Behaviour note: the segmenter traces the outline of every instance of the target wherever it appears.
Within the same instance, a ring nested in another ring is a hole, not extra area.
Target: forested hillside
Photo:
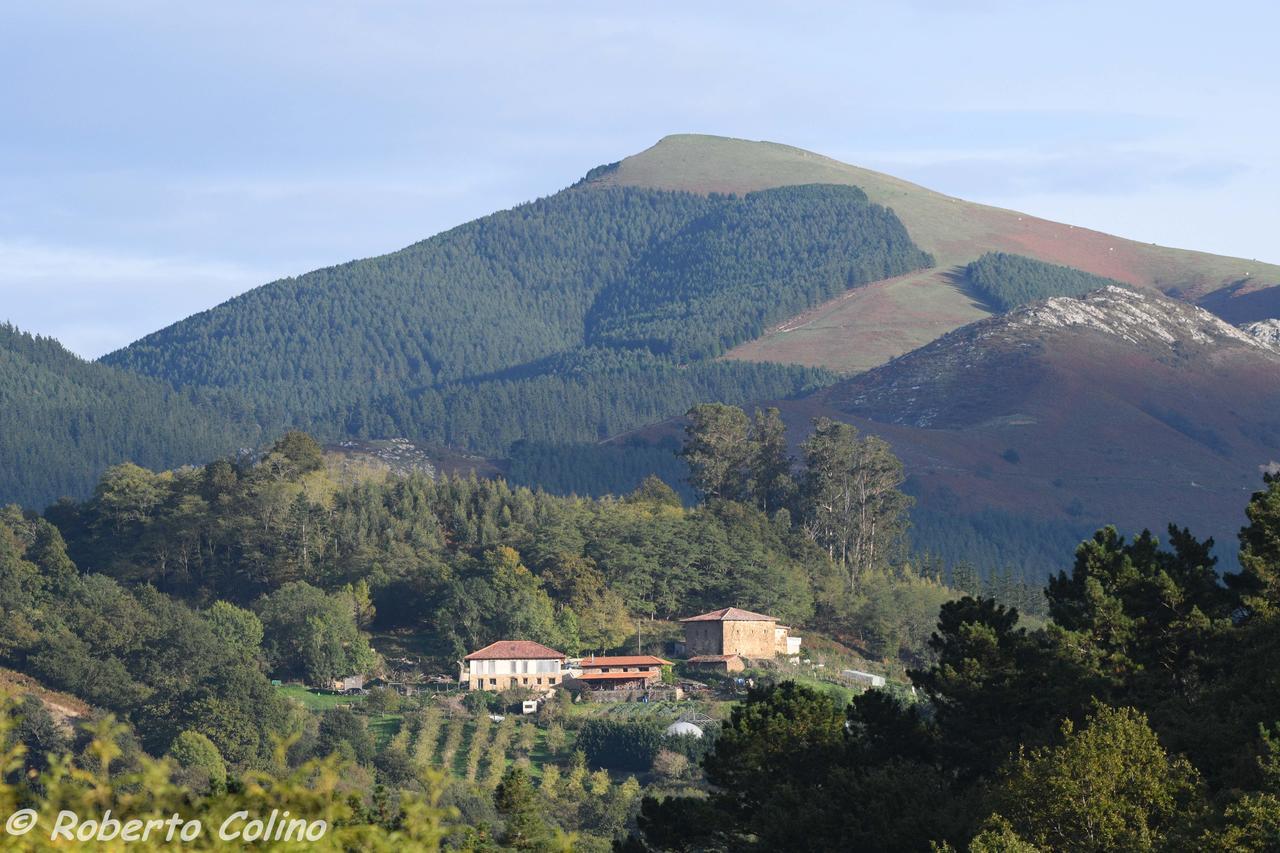
[[[1051,579],[1044,591],[1050,622],[1045,626],[1024,625],[1018,611],[979,596],[943,604],[930,645],[936,660],[909,673],[920,703],[906,705],[885,691],[869,690],[844,708],[804,686],[783,683],[758,690],[733,715],[704,764],[713,789],[709,796],[646,799],[638,822],[645,839],[634,851],[826,850],[1098,851],[1274,851],[1280,819],[1280,735],[1275,722],[1280,686],[1270,663],[1280,636],[1280,479],[1269,477],[1247,505],[1247,525],[1239,532],[1239,573],[1220,573],[1207,544],[1185,529],[1170,527],[1166,543],[1145,532],[1130,539],[1107,527],[1076,548],[1074,564]]]
[[[0,502],[15,502],[40,508],[59,497],[86,495],[106,466],[129,460],[160,468],[226,454],[258,442],[259,427],[243,413],[229,394],[192,390],[176,391],[165,382],[79,359],[53,339],[26,334],[7,324],[0,324],[0,489]]]
[[[961,597],[900,552],[873,545],[902,526],[901,466],[883,441],[831,420],[813,423],[797,467],[786,469],[779,414],[705,405],[692,412],[684,453],[705,506],[690,510],[654,480],[622,500],[566,501],[488,481],[410,477],[334,478],[314,440],[292,432],[255,463],[225,461],[169,473],[117,466],[87,502],[52,507],[44,519],[11,507],[0,512],[0,665],[97,706],[57,720],[44,688],[12,699],[0,684],[0,799],[33,807],[46,822],[66,806],[145,818],[172,808],[218,821],[237,809],[269,806],[334,821],[329,849],[450,849],[803,850],[1270,850],[1280,819],[1280,749],[1274,719],[1278,685],[1269,668],[1280,627],[1280,478],[1268,477],[1248,505],[1237,574],[1220,574],[1207,543],[1172,527],[1166,543],[1105,528],[1081,545],[1044,592],[1048,621],[1022,625],[1019,610],[988,597]],[[413,638],[445,662],[496,637],[533,637],[571,651],[629,646],[642,617],[677,615],[729,600],[766,609],[805,630],[826,629],[857,640],[866,654],[908,663],[911,688],[830,693],[777,662],[751,671],[759,687],[721,702],[698,743],[664,735],[657,713],[700,713],[707,701],[598,704],[560,690],[531,717],[494,715],[530,693],[402,696],[377,686],[363,696],[324,696],[267,677],[311,683],[381,667],[367,632]],[[1005,579],[1000,594],[1036,602]]]
[[[802,625],[841,631],[900,673],[903,662],[923,660],[931,617],[953,592],[890,552],[853,554],[868,508],[890,537],[900,522],[899,468],[882,445],[838,424],[817,424],[795,479],[780,470],[776,411],[749,418],[739,410],[709,405],[696,410],[686,452],[706,504],[690,510],[654,479],[623,499],[567,500],[491,481],[366,472],[361,478],[334,466],[309,436],[290,432],[257,461],[220,460],[201,467],[154,473],[127,463],[110,469],[88,501],[51,506],[44,518],[9,507],[0,514],[0,796],[45,807],[110,808],[123,818],[152,813],[183,791],[183,814],[227,814],[247,800],[341,822],[330,829],[345,849],[382,849],[395,838],[426,850],[447,831],[458,849],[607,849],[633,829],[641,795],[700,790],[699,760],[709,749],[728,702],[717,697],[600,706],[560,691],[533,716],[489,716],[534,695],[522,687],[496,694],[431,688],[410,697],[376,685],[365,695],[337,696],[305,689],[354,672],[393,676],[376,643],[407,644],[427,673],[451,672],[460,653],[505,637],[529,638],[571,652],[614,651],[640,644],[660,653],[667,640],[651,636],[656,621],[736,601]],[[889,467],[877,503],[832,513],[832,498],[859,476]],[[674,715],[706,712],[705,739],[663,735]],[[49,691],[77,705],[69,719]],[[12,702],[6,694],[15,682],[27,693]]]
[[[421,632],[442,661],[502,637],[520,636],[576,651],[613,649],[633,628],[632,616],[671,618],[733,602],[799,624],[822,624],[838,635],[849,629],[856,612],[867,603],[863,583],[872,577],[913,577],[901,537],[907,500],[898,490],[902,468],[884,443],[837,423],[818,424],[793,477],[775,411],[750,419],[740,409],[713,405],[698,407],[687,450],[694,486],[706,502],[686,509],[675,492],[651,477],[624,498],[581,499],[558,497],[493,480],[383,475],[357,480],[328,466],[316,442],[302,433],[289,433],[256,463],[217,460],[203,467],[156,473],[130,464],[109,469],[89,500],[50,507],[45,517],[57,526],[76,565],[131,585],[143,584],[195,604],[225,600],[243,607],[298,582],[334,595],[363,582],[375,610],[378,629]],[[880,481],[840,514],[824,508],[855,473],[877,470]],[[876,640],[889,657],[919,654],[925,637],[895,630]],[[724,466],[712,463],[730,443],[734,447]],[[912,616],[884,614],[887,623]]]
[[[1047,263],[1023,256],[997,252],[989,252],[965,266],[965,278],[978,294],[998,311],[1007,311],[1029,303],[1057,296],[1079,296],[1106,286],[1126,286],[1124,283],[1069,267]]]
[[[737,403],[792,394],[826,377],[820,372],[771,365],[709,364],[706,360],[759,332],[769,323],[854,285],[931,263],[911,242],[895,215],[852,187],[797,187],[733,197],[638,189],[572,189],[470,223],[386,256],[353,262],[268,285],[159,332],[103,359],[106,363],[190,387],[233,389],[251,401],[265,430],[304,426],[328,437],[399,435],[497,454],[515,440],[589,441],[683,411],[696,402],[719,399]]]
[[[806,185],[747,194],[744,198],[717,198],[711,210],[641,259],[635,269],[603,290],[588,319],[590,340],[614,346],[642,347],[688,359],[714,357],[735,344],[762,334],[766,326],[855,286],[932,265],[932,259],[913,245],[905,229],[890,210],[868,203],[865,193],[853,187]]]
[[[647,350],[628,352],[594,348],[577,350],[493,378],[461,382],[409,392],[394,392],[366,403],[355,404],[337,414],[337,422],[352,436],[411,436],[420,441],[439,443],[492,455],[504,455],[512,443],[523,440],[572,443],[598,441],[636,427],[666,418],[702,401],[719,400],[734,403],[782,398],[832,382],[835,377],[820,369],[774,364],[749,365],[723,361],[699,361],[681,365],[669,357],[651,355]]]

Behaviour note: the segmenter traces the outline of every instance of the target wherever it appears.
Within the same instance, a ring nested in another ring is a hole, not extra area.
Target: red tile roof
[[[672,665],[672,662],[652,655],[636,655],[634,656],[609,656],[589,657],[581,659],[581,666],[585,668],[604,666],[635,666],[639,665],[660,666]]]
[[[766,621],[777,622],[777,618],[733,607],[729,607],[679,620],[683,622],[708,621]]]
[[[619,680],[646,680],[656,678],[659,674],[651,672],[636,672],[617,672],[585,673],[579,676],[577,680],[588,681]]]
[[[466,656],[463,660],[514,659],[566,659],[565,654],[533,641],[521,640],[503,640],[491,644]]]

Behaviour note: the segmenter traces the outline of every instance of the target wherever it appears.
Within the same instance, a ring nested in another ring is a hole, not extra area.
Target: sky
[[[943,192],[1150,242],[1280,262],[1276,207],[1280,192],[1280,69],[1268,42],[1280,24],[1276,3],[1019,2],[943,0],[867,3],[618,3],[236,2],[41,2],[0,5],[0,320],[58,339],[80,355],[93,358],[262,283],[336,263],[391,251],[486,213],[555,192],[599,165],[639,152],[669,133],[699,132],[787,143],[915,181]]]

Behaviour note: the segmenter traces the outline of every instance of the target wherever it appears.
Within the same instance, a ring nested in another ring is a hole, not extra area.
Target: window
[[[496,686],[497,682],[497,678],[490,678],[489,681],[489,685],[492,686]]]

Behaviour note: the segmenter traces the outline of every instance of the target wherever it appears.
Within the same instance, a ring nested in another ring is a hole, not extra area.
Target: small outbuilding
[[[846,669],[841,672],[842,676],[856,683],[872,688],[883,688],[886,684],[886,678],[880,675],[852,669]]]
[[[622,690],[647,688],[661,681],[662,667],[672,665],[670,661],[651,655],[607,656],[597,657],[593,655],[580,661],[576,666],[581,672],[576,678],[593,690]]]
[[[365,689],[365,677],[362,673],[341,678],[334,679],[329,688],[335,692],[344,693],[356,692]]]
[[[742,672],[745,668],[745,662],[738,654],[729,654],[727,655],[699,655],[688,659],[687,664],[693,667],[713,672],[725,673]]]
[[[671,737],[686,737],[702,738],[704,734],[703,730],[698,726],[693,723],[683,720],[679,720],[669,725],[664,731],[664,736]]]

